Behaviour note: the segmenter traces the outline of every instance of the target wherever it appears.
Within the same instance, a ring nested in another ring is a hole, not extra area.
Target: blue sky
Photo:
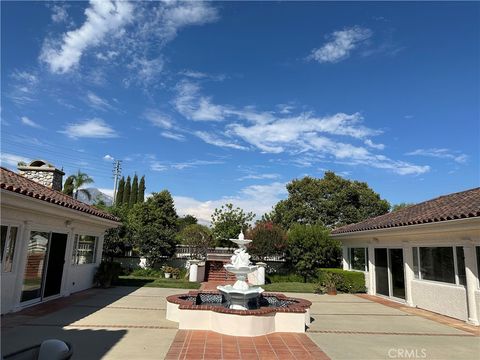
[[[305,175],[322,177],[325,170],[332,170],[346,178],[365,181],[391,203],[418,202],[443,194],[475,187],[479,184],[479,105],[480,3],[424,3],[216,2],[122,3],[92,2],[2,2],[1,131],[2,165],[13,169],[19,160],[45,159],[71,173],[79,169],[93,176],[97,188],[112,192],[112,159],[122,160],[123,175],[146,174],[148,192],[170,189],[180,214],[192,213],[206,222],[214,208],[228,201],[260,215],[286,195],[285,183]]]

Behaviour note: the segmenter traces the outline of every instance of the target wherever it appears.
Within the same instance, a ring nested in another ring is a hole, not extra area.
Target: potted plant
[[[172,273],[175,269],[169,266],[166,266],[166,265],[162,267],[162,270],[164,273],[165,278],[170,278],[172,275]]]
[[[176,268],[172,268],[172,276],[174,279],[178,279],[180,275],[180,269]]]
[[[330,295],[337,295],[337,286],[339,282],[339,278],[337,274],[326,272],[324,275],[323,281],[323,285],[327,294]]]

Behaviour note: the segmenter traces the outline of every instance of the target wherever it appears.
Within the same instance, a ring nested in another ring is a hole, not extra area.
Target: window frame
[[[19,241],[20,233],[21,230],[19,224],[3,223],[0,226],[4,226],[7,227],[6,237],[5,242],[5,246],[2,255],[0,259],[0,268],[1,266],[0,272],[3,274],[10,274],[15,272],[17,265],[15,259],[17,256],[17,249]],[[10,248],[12,242],[11,235],[11,228],[16,228],[15,240],[13,238],[13,246],[11,262],[11,266],[9,270],[5,272],[6,259],[8,252],[7,250]]]
[[[369,271],[369,266],[368,251],[368,247],[358,246],[360,247],[348,247],[348,267],[350,271],[354,271],[367,272]],[[355,249],[363,249],[364,251],[365,264],[364,265],[364,270],[354,269],[352,266],[352,250]]]
[[[91,265],[96,263],[97,259],[97,250],[99,242],[99,236],[95,235],[80,234],[76,233],[78,234],[74,234],[71,258],[71,266],[76,266]],[[80,241],[79,241],[81,236],[85,236],[94,238],[92,253],[91,262],[79,263],[80,258],[78,245]]]
[[[466,287],[466,285],[460,284],[460,281],[458,269],[457,247],[465,247],[462,245],[451,245],[447,246],[440,244],[436,245],[418,245],[412,246],[412,254],[416,248],[417,253],[418,265],[417,274],[414,273],[414,278],[413,280],[451,285],[461,287]],[[422,264],[420,250],[422,248],[449,248],[452,250],[454,266],[454,282],[439,281],[437,280],[424,279],[422,276]]]

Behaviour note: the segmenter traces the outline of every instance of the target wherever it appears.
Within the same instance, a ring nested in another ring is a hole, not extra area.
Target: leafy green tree
[[[280,255],[284,253],[287,242],[287,236],[283,229],[278,225],[274,224],[271,222],[258,222],[253,229],[250,230],[247,234],[247,238],[253,240],[249,247],[249,253],[256,256],[262,260],[264,260],[270,256]]]
[[[73,196],[74,188],[74,178],[71,176],[69,176],[66,180],[64,184],[62,192],[67,195],[69,196]]]
[[[207,227],[203,225],[197,224],[190,224],[183,228],[178,235],[178,238],[181,243],[189,246],[189,250],[192,259],[206,259],[208,249],[214,246],[215,242],[213,238],[211,230]]]
[[[178,229],[180,233],[186,226],[193,225],[198,223],[198,221],[196,217],[191,215],[185,215],[184,217],[180,217],[178,220]]]
[[[229,241],[230,238],[237,238],[241,230],[245,231],[249,228],[249,224],[254,218],[256,215],[250,212],[246,214],[242,209],[238,207],[234,209],[232,203],[228,203],[220,207],[219,210],[217,207],[211,217],[212,219],[212,230],[214,238],[218,246],[233,247],[232,242]]]
[[[90,201],[91,198],[91,193],[86,189],[81,189],[82,186],[89,184],[94,182],[94,180],[89,176],[85,173],[82,173],[79,169],[77,173],[77,174],[69,176],[73,178],[73,182],[74,198],[77,199],[78,197],[78,193],[81,192],[85,194]]]
[[[129,201],[129,207],[133,207],[137,202],[138,194],[138,177],[135,173],[133,180],[130,196]]]
[[[177,226],[178,216],[175,209],[173,199],[170,193],[166,190],[159,193],[154,193],[143,204],[138,204],[131,209],[129,215],[129,230],[131,231],[132,237],[141,254],[147,257],[150,266],[164,258],[172,256],[175,252],[176,245],[175,236],[177,232]]]
[[[396,204],[392,206],[391,212],[394,212],[405,208],[416,204],[412,203],[409,203],[403,202],[402,203]]]
[[[131,249],[131,245],[130,236],[128,210],[124,207],[120,206],[116,206],[105,209],[113,215],[119,218],[122,225],[120,227],[108,229],[105,234],[104,238],[103,251],[103,256],[105,259],[109,259],[109,261],[113,261],[113,257],[123,255],[127,249]]]
[[[124,187],[123,198],[122,203],[128,207],[130,199],[131,189],[131,180],[130,176],[128,176]]]
[[[125,181],[124,177],[122,177],[119,182],[116,196],[115,203],[115,204],[117,207],[122,206],[123,202],[124,192],[125,185]]]
[[[329,228],[333,228],[356,222],[387,213],[391,207],[388,201],[383,199],[369,187],[368,183],[348,180],[336,175],[332,172],[326,172],[323,179],[308,177],[298,180],[294,180],[287,185],[288,197],[276,204],[272,212],[264,217],[288,229],[295,224],[323,224]]]
[[[141,180],[140,180],[138,193],[137,200],[138,203],[142,203],[144,202],[145,190],[146,189],[145,184],[145,176],[142,176]]]
[[[296,273],[303,276],[305,282],[310,278],[314,278],[316,274],[317,269],[323,267],[335,267],[339,265],[341,256],[341,245],[339,241],[331,237],[328,229],[321,225],[310,225],[294,224],[288,232],[288,238],[285,258],[288,264],[293,267]]]

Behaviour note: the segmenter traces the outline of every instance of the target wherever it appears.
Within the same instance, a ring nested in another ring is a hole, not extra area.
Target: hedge
[[[348,293],[362,293],[366,292],[365,280],[365,276],[363,272],[353,271],[349,271],[341,269],[333,268],[322,268],[317,271],[317,275],[320,283],[322,283],[324,275],[326,272],[337,274],[338,276],[339,282],[337,285],[337,290],[341,292]]]

